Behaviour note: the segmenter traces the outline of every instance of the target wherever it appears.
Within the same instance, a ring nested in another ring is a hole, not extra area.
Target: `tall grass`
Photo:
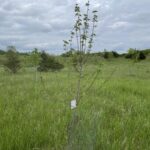
[[[129,150],[148,150],[150,146],[150,108],[150,62],[142,62],[134,64],[131,62],[126,62],[118,61],[105,62],[97,79],[94,85],[88,92],[83,91],[82,99],[77,111],[78,112],[77,125],[72,132],[72,144],[70,148],[72,150],[118,150],[122,149]],[[71,112],[69,104],[74,95],[76,77],[75,72],[71,71],[68,76],[67,68],[60,72],[56,73],[37,73],[37,80],[35,80],[35,75],[32,69],[28,68],[16,75],[11,75],[1,70],[0,79],[0,150],[61,150],[66,149],[68,139],[67,135],[68,127],[71,117]],[[87,77],[91,74],[93,66],[88,65],[86,71],[86,75],[83,81],[84,86],[89,81]],[[104,84],[105,79],[109,78],[109,74],[115,68],[117,68],[115,72],[109,80],[109,81]]]

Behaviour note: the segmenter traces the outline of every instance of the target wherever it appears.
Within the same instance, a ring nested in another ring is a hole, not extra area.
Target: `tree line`
[[[124,53],[120,54],[119,53],[115,51],[111,51],[104,49],[104,51],[100,52],[91,53],[87,53],[86,55],[93,56],[100,56],[104,58],[105,59],[114,58],[123,57],[127,59],[131,59],[142,60],[146,59],[146,58],[150,53],[150,49],[139,50],[131,48],[126,52],[128,53]],[[62,54],[61,56],[64,57],[74,57],[72,56],[77,55],[81,54],[77,51],[73,49],[67,52]]]
[[[21,61],[20,56],[26,56],[30,58],[30,61],[35,68],[40,72],[57,71],[58,71],[64,68],[64,64],[63,64],[59,61],[58,61],[56,56],[52,55],[49,54],[44,51],[41,51],[36,48],[31,52],[18,52],[15,47],[16,46],[9,46],[8,45],[7,50],[8,51],[0,50],[0,55],[5,57],[5,61],[1,61],[3,62],[1,63],[5,68],[7,70],[13,73],[17,73],[20,68],[22,67],[21,65]],[[105,50],[103,52],[87,53],[88,56],[91,57],[97,56],[102,57],[107,60],[108,59],[113,58],[117,58],[122,57],[127,59],[131,59],[135,61],[138,61],[146,59],[147,56],[150,55],[150,49],[140,50],[139,50],[131,48],[126,52],[128,53],[119,54],[119,53],[115,51],[111,51]],[[61,57],[66,58],[71,58],[73,63],[73,65],[76,69],[76,63],[78,60],[76,59],[78,55],[82,52],[72,49],[71,50],[64,53],[60,55]]]

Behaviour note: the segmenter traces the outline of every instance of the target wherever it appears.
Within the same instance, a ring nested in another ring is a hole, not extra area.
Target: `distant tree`
[[[0,55],[3,55],[7,53],[3,50],[0,50]]]
[[[66,52],[61,55],[63,57],[73,57],[73,56],[75,52],[75,51],[76,50],[72,49]]]
[[[125,57],[126,58],[135,60],[136,62],[142,60],[146,59],[146,55],[144,51],[140,51],[135,49],[130,48],[128,51],[128,52]]]
[[[27,52],[18,52],[20,56],[28,56],[31,55]]]
[[[116,51],[112,51],[113,56],[116,58],[120,56]]]
[[[19,58],[19,54],[17,52],[16,48],[13,46],[8,46],[6,56],[6,63],[5,61],[4,66],[8,68],[12,73],[17,73],[18,71],[21,67],[20,63],[21,63]]]
[[[56,60],[54,56],[51,56],[49,55],[43,51],[41,54],[41,60],[39,64],[38,71],[42,72],[46,72],[50,70],[53,71],[58,71],[64,68],[63,64],[61,64],[57,61]]]
[[[30,61],[33,66],[36,67],[39,65],[40,59],[40,53],[38,49],[36,48],[31,52],[30,57],[31,60]]]
[[[145,52],[139,51],[137,54],[136,58],[137,62],[138,60],[142,60],[146,59],[146,57],[144,53]]]
[[[138,51],[136,49],[130,48],[128,51],[128,52],[125,57],[125,58],[130,59],[135,59]]]
[[[104,49],[103,57],[106,59],[110,58],[109,57],[109,52],[108,52],[105,50]]]
[[[146,49],[144,50],[141,51],[146,55],[150,54],[150,49]]]
[[[132,57],[132,55],[127,53],[126,55],[125,53],[125,58],[127,59],[131,59]]]
[[[29,57],[30,55],[29,59],[31,59],[29,61],[32,67],[34,67],[35,75],[35,79],[37,82],[37,72],[40,61],[41,58],[40,55],[41,54],[37,48],[36,48],[30,53]]]

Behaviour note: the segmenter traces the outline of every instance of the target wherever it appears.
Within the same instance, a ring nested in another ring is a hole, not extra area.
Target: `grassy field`
[[[86,90],[91,81],[96,65],[89,65],[86,69],[82,84],[82,97],[79,105],[76,111],[78,118],[76,125],[72,125],[71,136],[72,150],[150,150],[150,61],[144,61],[137,63],[125,60],[118,60],[113,61],[103,62],[100,72],[92,88]],[[68,148],[68,126],[72,118],[72,112],[69,105],[75,94],[76,80],[76,73],[72,70],[66,68],[60,72],[39,73],[35,73],[32,68],[24,68],[16,75],[12,75],[6,72],[1,67],[0,80],[0,150],[63,150]]]

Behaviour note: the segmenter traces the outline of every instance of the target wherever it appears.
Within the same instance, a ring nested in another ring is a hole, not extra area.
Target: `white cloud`
[[[110,28],[115,29],[126,27],[130,24],[129,23],[124,21],[119,21],[117,22],[116,22],[109,26]]]

